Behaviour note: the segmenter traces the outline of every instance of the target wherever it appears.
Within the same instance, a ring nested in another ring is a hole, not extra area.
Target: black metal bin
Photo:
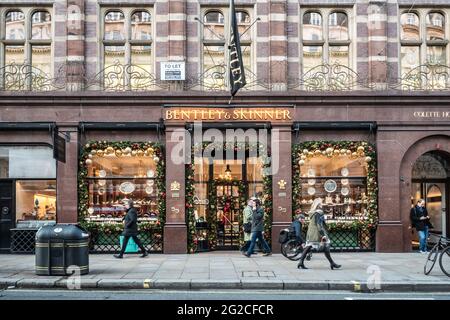
[[[89,242],[90,236],[88,232],[78,225],[72,224],[57,224],[52,226],[44,226],[40,228],[36,234],[35,255],[36,263],[35,267],[37,275],[72,275],[74,268],[79,268],[81,275],[89,273]],[[71,267],[69,272],[68,267]]]

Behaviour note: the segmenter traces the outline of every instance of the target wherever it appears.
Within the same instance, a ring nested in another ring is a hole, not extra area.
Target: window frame
[[[299,67],[299,74],[304,75],[307,71],[304,70],[303,55],[303,47],[308,46],[318,46],[322,47],[322,64],[329,64],[330,47],[348,46],[349,55],[348,68],[355,70],[356,62],[356,57],[354,57],[355,50],[354,46],[356,42],[355,28],[354,17],[354,11],[353,7],[344,6],[340,7],[304,7],[300,8],[299,31],[299,35],[300,39],[299,44],[299,58],[300,62]],[[329,21],[331,13],[342,13],[346,14],[348,22],[348,40],[329,40]],[[303,20],[303,16],[308,13],[317,13],[321,15],[322,19],[322,40],[303,40],[303,34],[304,27]]]
[[[54,8],[51,6],[44,6],[40,5],[36,6],[0,6],[0,69],[5,68],[5,59],[6,57],[5,50],[7,46],[24,46],[24,51],[25,59],[21,63],[32,66],[32,46],[50,46],[51,50],[51,55],[50,72],[49,77],[53,77],[54,73],[54,58],[55,18]],[[9,12],[13,12],[16,11],[21,11],[25,17],[25,35],[24,39],[6,39],[6,16]],[[49,13],[51,18],[51,22],[50,39],[32,39],[32,20],[34,13],[39,12],[40,11],[45,11]],[[28,90],[31,90],[31,83],[27,83]],[[3,76],[1,76],[0,82],[3,87]]]
[[[100,16],[98,25],[99,43],[99,56],[98,73],[105,69],[105,49],[104,51],[105,46],[124,46],[125,52],[125,65],[131,65],[131,50],[132,46],[151,46],[151,59],[150,64],[154,73],[155,69],[155,50],[154,46],[155,24],[156,26],[153,6],[137,7],[119,7],[109,6],[107,7],[101,7],[99,14]],[[115,11],[121,12],[124,16],[124,27],[125,39],[119,40],[105,39],[105,27],[106,15],[110,12],[117,12]],[[132,39],[132,15],[141,11],[145,11],[150,15],[151,27],[150,40]]]
[[[227,44],[229,40],[229,36],[227,30],[229,30],[231,21],[229,11],[229,7],[202,6],[200,11],[201,23],[199,23],[200,47],[199,72],[200,74],[204,74],[206,70],[204,68],[204,55],[205,53],[204,46],[224,46],[224,62],[226,67],[229,62],[229,58]],[[224,40],[204,40],[204,17],[210,12],[216,12],[216,11],[220,12],[224,18]],[[250,40],[242,40],[240,44],[243,52],[246,47],[250,47],[250,68],[252,73],[256,74],[255,44],[256,34],[256,28],[251,28],[246,32],[250,32]],[[244,5],[236,7],[236,12],[244,12],[248,14],[250,18],[250,25],[253,21],[252,20],[254,14],[254,10],[252,6],[247,6]],[[224,91],[230,89],[229,78],[227,73],[224,80],[225,84]],[[201,90],[206,90],[202,82],[200,85]]]

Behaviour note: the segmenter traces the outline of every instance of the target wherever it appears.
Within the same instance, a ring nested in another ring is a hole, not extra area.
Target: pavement
[[[152,254],[145,258],[141,258],[137,255],[126,255],[124,259],[119,260],[108,254],[90,255],[90,273],[81,277],[69,276],[39,276],[35,274],[35,257],[31,255],[0,255],[0,288],[17,289],[72,289],[121,290],[144,289],[168,290],[338,290],[366,292],[370,291],[391,292],[450,292],[450,278],[443,274],[437,263],[430,275],[424,275],[423,270],[427,255],[415,253],[332,253],[333,259],[343,267],[339,270],[330,270],[328,262],[322,253],[315,253],[311,261],[305,261],[308,270],[297,270],[297,262],[288,260],[280,254],[265,257],[260,254],[248,258],[237,252],[216,252],[186,255]]]

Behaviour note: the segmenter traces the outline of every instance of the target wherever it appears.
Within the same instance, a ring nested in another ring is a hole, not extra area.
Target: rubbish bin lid
[[[80,240],[84,240],[89,238],[89,233],[85,229],[80,226],[76,224],[57,224],[52,226],[50,225],[41,227],[36,234],[36,242],[46,242],[50,240],[74,240],[72,241]]]

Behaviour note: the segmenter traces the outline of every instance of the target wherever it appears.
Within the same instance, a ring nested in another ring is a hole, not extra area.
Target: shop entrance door
[[[10,231],[14,226],[14,221],[13,198],[13,185],[11,181],[0,181],[0,252],[9,252],[10,248],[10,244],[11,238]]]
[[[240,232],[239,215],[241,214],[240,201],[239,187],[223,183],[215,184],[217,201],[216,205],[217,209],[217,220],[218,224],[217,241],[217,249],[235,250],[239,248],[239,236]]]

